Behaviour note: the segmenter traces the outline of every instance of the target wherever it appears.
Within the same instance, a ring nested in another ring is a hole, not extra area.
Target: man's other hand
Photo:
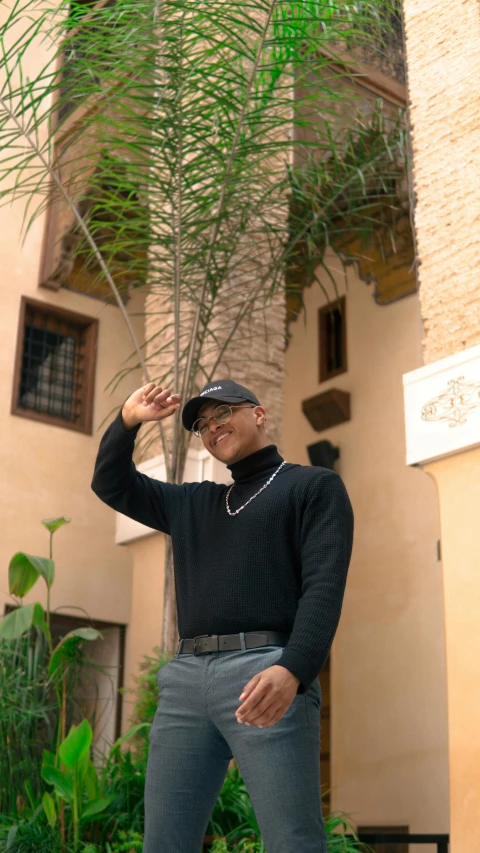
[[[237,722],[243,722],[247,725],[255,725],[261,728],[269,727],[278,722],[289,708],[296,694],[300,680],[289,670],[285,667],[280,665],[273,665],[257,674],[246,684],[240,697],[242,703],[236,712]]]

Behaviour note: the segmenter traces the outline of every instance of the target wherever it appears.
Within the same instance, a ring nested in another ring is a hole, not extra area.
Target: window
[[[56,307],[46,303],[22,297],[13,390],[12,413],[91,434],[95,367],[98,320]]]
[[[334,302],[319,309],[319,383],[347,371],[346,344],[346,301],[344,296]]]

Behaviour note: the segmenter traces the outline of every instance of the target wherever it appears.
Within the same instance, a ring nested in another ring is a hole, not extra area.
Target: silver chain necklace
[[[230,493],[233,488],[234,484],[231,485],[227,491],[226,496],[226,505],[227,511],[230,516],[235,516],[242,510],[255,498],[271,483],[274,478],[279,472],[282,467],[287,463],[285,459],[264,485],[260,488],[258,492],[253,495],[246,503],[234,511],[230,511],[228,500]]]

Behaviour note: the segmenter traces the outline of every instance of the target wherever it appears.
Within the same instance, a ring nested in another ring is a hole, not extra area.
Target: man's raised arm
[[[100,499],[113,509],[151,528],[169,533],[169,520],[184,492],[181,486],[160,482],[137,471],[132,458],[137,434],[142,423],[161,420],[174,414],[180,405],[180,396],[153,383],[149,383],[134,392],[125,402],[115,419],[106,430],[101,440],[95,464],[91,488]]]

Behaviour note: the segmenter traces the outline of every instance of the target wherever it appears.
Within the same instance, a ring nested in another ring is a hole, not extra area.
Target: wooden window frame
[[[346,296],[342,296],[333,303],[322,306],[318,311],[318,341],[319,363],[319,384],[338,375],[347,372],[348,368],[347,359],[347,347],[346,308]],[[340,308],[341,314],[342,352],[342,366],[328,372],[327,365],[327,358],[325,345],[326,341],[326,317],[332,310]]]
[[[14,376],[11,407],[11,414],[90,435],[93,433],[93,404],[94,398],[98,331],[99,324],[97,319],[52,304],[46,301],[36,300],[26,296],[21,296],[16,351],[14,366]],[[18,406],[25,332],[25,320],[26,310],[28,306],[46,314],[53,314],[85,331],[85,364],[81,394],[81,414],[78,423],[70,422],[58,416]]]
[[[405,107],[408,101],[407,94],[407,86],[393,79],[383,72],[376,69],[350,51],[340,49],[335,51],[319,48],[319,53],[329,60],[329,65],[334,71],[351,80],[353,86],[370,92],[394,105]]]

